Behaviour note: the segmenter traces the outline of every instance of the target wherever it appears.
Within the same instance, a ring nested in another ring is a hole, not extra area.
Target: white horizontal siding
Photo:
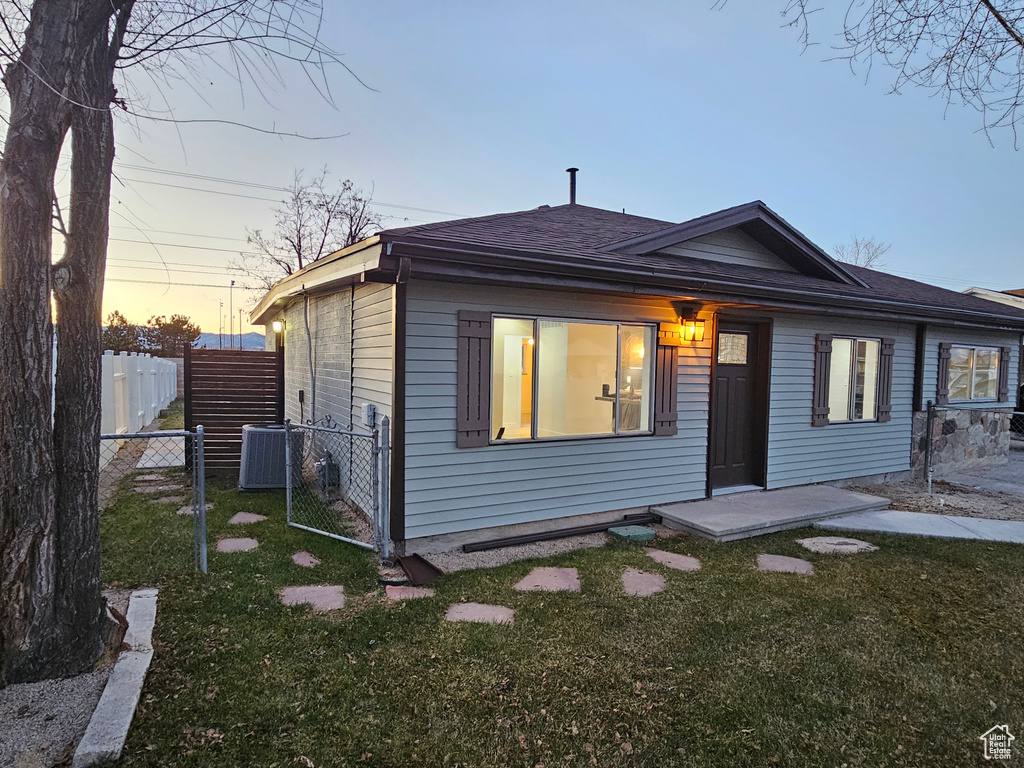
[[[679,435],[536,442],[458,450],[455,445],[456,403],[457,312],[462,309],[502,313],[620,321],[673,321],[677,316],[668,301],[566,294],[562,292],[446,284],[412,281],[408,289],[406,353],[406,534],[409,538],[527,522],[703,497],[705,488],[708,366],[708,349],[681,348],[678,392],[680,411]]]
[[[915,327],[911,325],[805,315],[778,314],[774,321],[770,402],[767,487],[774,488],[906,470],[910,468],[912,405],[915,357]],[[815,337],[817,333],[874,338],[892,337],[896,339],[893,364],[892,421],[884,423],[870,422],[832,424],[822,427],[811,427]]]
[[[951,328],[928,325],[926,332],[922,403],[936,400],[938,369],[938,351],[940,343],[951,343],[955,345],[997,347],[1007,346],[1012,349],[1009,370],[1009,402],[1003,403],[988,401],[973,403],[962,402],[950,403],[953,408],[996,408],[1015,407],[1018,382],[1020,351],[1020,335],[1010,332],[1002,332],[977,329]]]
[[[308,316],[302,299],[293,300],[276,318],[285,322],[285,417],[299,423],[312,418],[315,404],[315,418],[320,419],[328,415],[340,423],[347,425],[350,411],[351,371],[351,289],[345,288],[333,294],[309,299]],[[305,403],[301,406],[298,400],[299,389],[304,391]],[[312,354],[313,374],[311,378],[310,350]]]
[[[354,287],[352,306],[352,401],[352,424],[362,426],[362,408],[364,403],[372,403],[378,409],[378,422],[384,416],[392,417],[393,371],[393,345],[392,328],[393,306],[393,286],[382,284],[365,284]]]

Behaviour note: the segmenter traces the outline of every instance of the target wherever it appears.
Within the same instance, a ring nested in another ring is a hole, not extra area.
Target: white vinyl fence
[[[102,356],[102,411],[101,434],[138,433],[158,416],[161,410],[177,397],[177,367],[175,363],[145,354],[125,353],[115,354],[109,350]]]

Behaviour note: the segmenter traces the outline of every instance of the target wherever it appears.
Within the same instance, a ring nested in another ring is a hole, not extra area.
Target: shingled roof
[[[664,286],[693,287],[729,284],[737,294],[793,293],[800,292],[818,296],[823,303],[830,297],[842,297],[856,302],[896,304],[917,315],[961,313],[966,322],[989,320],[1024,328],[1024,310],[882,272],[845,264],[837,265],[839,278],[829,278],[649,251],[638,252],[637,242],[649,241],[656,250],[664,244],[658,233],[704,231],[697,225],[716,216],[725,228],[744,218],[740,214],[763,211],[775,216],[760,200],[679,224],[575,204],[571,204],[386,230],[380,234],[381,242],[406,249],[427,248],[436,253],[486,254],[493,263],[496,256],[511,269],[521,260],[528,259],[533,265],[548,260],[564,274],[566,269],[591,267],[610,277],[626,280],[632,276],[657,277]],[[828,260],[827,255],[804,238],[808,248]],[[627,244],[629,251],[614,250],[618,244]]]

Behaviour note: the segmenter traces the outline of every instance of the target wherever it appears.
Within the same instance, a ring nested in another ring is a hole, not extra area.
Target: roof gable
[[[607,252],[635,255],[675,251],[675,246],[700,240],[705,242],[709,236],[734,229],[748,236],[795,271],[809,276],[862,287],[867,285],[842,265],[827,254],[760,201],[750,203],[714,213],[654,232],[614,243],[600,249]],[[712,254],[703,255],[688,253],[687,255],[715,260]]]
[[[737,227],[733,227],[715,232],[661,249],[658,253],[669,256],[680,256],[767,269],[791,273],[798,272],[794,267]]]

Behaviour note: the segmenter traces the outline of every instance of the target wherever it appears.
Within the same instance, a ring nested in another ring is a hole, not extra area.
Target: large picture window
[[[496,317],[492,318],[491,439],[497,441],[651,433],[652,429],[653,364],[657,347],[654,325],[571,321],[559,319]]]
[[[880,340],[834,337],[832,341],[828,396],[828,422],[857,421],[871,421],[877,419]]]
[[[949,401],[997,400],[1000,350],[996,348],[959,346],[954,344],[950,350],[949,364],[948,397]]]

